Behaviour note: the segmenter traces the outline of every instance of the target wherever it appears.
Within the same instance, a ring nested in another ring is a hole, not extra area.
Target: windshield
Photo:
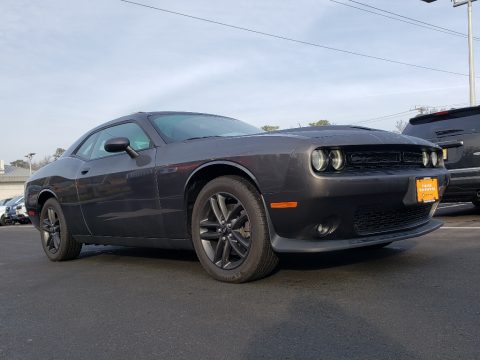
[[[161,136],[168,142],[177,142],[194,139],[210,137],[221,137],[238,136],[254,134],[262,132],[260,129],[238,120],[230,118],[212,115],[196,114],[161,114],[157,115],[151,115],[150,118],[154,126]]]

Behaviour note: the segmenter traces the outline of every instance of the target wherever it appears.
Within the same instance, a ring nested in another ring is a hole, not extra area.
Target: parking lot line
[[[462,206],[470,205],[470,203],[461,203],[457,204],[447,205],[439,206],[438,209],[443,209],[455,207]]]
[[[472,226],[473,227],[463,226],[444,226],[439,229],[480,229],[480,227],[476,227]]]

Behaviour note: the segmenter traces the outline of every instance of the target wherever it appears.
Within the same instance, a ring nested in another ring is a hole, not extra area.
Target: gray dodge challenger
[[[321,252],[361,247],[381,247],[395,241],[423,235],[440,227],[442,223],[432,217],[450,178],[444,166],[441,147],[422,139],[357,126],[324,126],[265,132],[233,118],[199,113],[173,112],[141,112],[108,122],[86,133],[67,150],[61,158],[35,172],[26,184],[25,197],[29,217],[40,232],[42,245],[47,257],[54,261],[73,259],[79,256],[83,244],[102,244],[179,249],[194,249],[204,269],[217,280],[238,283],[258,279],[271,273],[278,263],[278,253]]]

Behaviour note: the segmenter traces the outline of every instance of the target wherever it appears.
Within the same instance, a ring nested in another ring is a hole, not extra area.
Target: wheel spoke
[[[200,234],[201,239],[208,240],[217,240],[219,239],[221,234],[217,232],[207,231]]]
[[[238,231],[232,231],[232,233],[234,237],[240,244],[246,248],[250,247],[249,246],[249,241],[242,236]]]
[[[56,216],[55,212],[53,208],[48,208],[47,210],[47,214],[48,220],[49,220],[51,225],[54,225],[56,221]]]
[[[242,251],[239,247],[237,243],[235,243],[235,240],[229,239],[230,245],[232,249],[236,254],[242,258],[244,258],[246,255],[247,250],[242,252]]]
[[[217,198],[220,209],[221,210],[223,219],[226,220],[228,215],[228,210],[226,205],[225,198],[223,195],[219,194],[218,193]]]
[[[225,268],[229,261],[230,249],[230,242],[228,241],[224,241],[224,245],[222,254],[221,265],[222,268]]]
[[[47,246],[48,250],[50,250],[54,247],[53,240],[53,236],[51,235],[50,234],[46,243],[46,248]]]
[[[42,230],[47,232],[49,233],[51,232],[50,227],[49,221],[46,219],[45,219],[41,227]]]
[[[217,243],[215,249],[214,257],[212,261],[216,264],[220,261],[222,256],[223,250],[223,243],[224,241],[220,239]]]
[[[207,228],[211,227],[215,227],[215,228],[219,226],[220,224],[218,222],[209,220],[210,219],[205,219],[200,222],[200,226],[203,227],[207,227]]]
[[[218,205],[217,200],[215,197],[211,197],[210,200],[210,205],[213,212],[219,224],[220,223],[223,221],[222,216],[221,210],[220,210]]]
[[[245,223],[248,219],[248,217],[245,213],[241,215],[234,221],[233,221],[232,225],[232,229],[237,229],[245,224]]]
[[[234,205],[234,206],[230,211],[227,216],[226,220],[229,221],[233,218],[240,214],[241,210],[243,210],[243,206],[239,203],[238,203]]]
[[[54,233],[52,236],[53,241],[53,245],[55,249],[58,249],[60,245],[60,237],[58,233]]]

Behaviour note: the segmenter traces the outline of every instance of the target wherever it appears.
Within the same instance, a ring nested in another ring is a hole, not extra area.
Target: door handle
[[[88,173],[90,169],[91,168],[86,168],[82,170],[81,169],[81,174],[84,175]]]

